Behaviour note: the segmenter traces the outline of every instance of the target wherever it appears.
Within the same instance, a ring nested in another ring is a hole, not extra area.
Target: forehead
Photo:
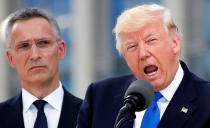
[[[143,26],[136,31],[132,32],[122,32],[119,34],[119,38],[120,37],[122,41],[130,40],[134,40],[143,39],[148,37],[152,35],[157,35],[164,34],[166,33],[164,25],[162,21],[160,20],[156,20],[154,21],[148,22]]]
[[[53,29],[51,25],[48,21],[47,19],[40,17],[34,17],[36,18],[32,18],[25,20],[19,20],[14,23],[11,29],[11,39],[24,38],[40,38],[44,36],[51,37],[55,37],[55,35]]]

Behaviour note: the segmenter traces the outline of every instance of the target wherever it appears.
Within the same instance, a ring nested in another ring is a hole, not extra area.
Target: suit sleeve
[[[92,114],[93,106],[92,102],[93,104],[92,99],[93,101],[92,97],[93,99],[92,92],[92,85],[90,85],[87,90],[85,98],[81,106],[77,121],[77,128],[91,128],[92,126]]]

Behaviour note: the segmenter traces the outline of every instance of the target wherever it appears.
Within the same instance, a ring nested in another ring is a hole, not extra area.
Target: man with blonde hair
[[[116,47],[119,52],[119,54],[123,56],[132,72],[133,72],[133,75],[128,75],[109,78],[91,84],[88,89],[83,103],[81,107],[78,119],[78,128],[109,128],[113,127],[119,110],[123,105],[123,100],[124,94],[131,82],[137,79],[146,80],[151,84],[155,92],[155,98],[146,110],[138,112],[134,112],[136,116],[135,120],[129,121],[121,126],[124,128],[179,128],[183,127],[198,128],[210,127],[210,104],[209,100],[210,94],[210,83],[201,79],[189,71],[185,63],[179,59],[179,54],[181,46],[181,42],[177,26],[174,24],[169,10],[159,5],[152,4],[134,7],[125,11],[118,17],[114,31],[116,35],[116,40],[117,42]]]

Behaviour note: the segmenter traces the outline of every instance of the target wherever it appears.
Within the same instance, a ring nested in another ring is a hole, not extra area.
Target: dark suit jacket
[[[161,128],[202,128],[206,127],[210,128],[210,84],[207,82],[199,78],[190,72],[185,64],[181,62],[182,67],[184,71],[184,76],[182,81],[180,85],[175,93],[164,114],[160,122],[158,127]],[[82,104],[78,118],[78,128],[113,128],[115,120],[119,110],[123,105],[123,100],[124,94],[126,90],[132,81],[136,80],[133,75],[129,75],[123,76],[118,77],[110,78],[91,84],[88,88],[85,99]],[[133,120],[125,123],[121,128],[133,128]],[[183,113],[182,109],[184,107],[188,109],[187,113]]]
[[[23,107],[22,106],[22,97],[21,92],[20,94],[12,98],[11,99],[0,104],[0,128],[24,128],[23,116],[22,111]],[[69,93],[64,89],[64,97],[63,102],[62,109],[59,121],[58,128],[72,128],[76,127],[76,122],[79,109],[82,102],[82,100],[76,97]]]

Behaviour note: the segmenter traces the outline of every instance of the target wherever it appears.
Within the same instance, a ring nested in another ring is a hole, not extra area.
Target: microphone
[[[124,106],[127,106],[127,110],[125,111],[133,111],[131,112],[141,111],[145,109],[149,106],[153,99],[154,95],[154,90],[150,83],[144,80],[137,80],[133,82],[132,82],[130,86],[128,88],[124,96]]]
[[[153,99],[154,95],[154,90],[153,88],[147,81],[143,80],[137,80],[131,83],[131,84],[126,91],[124,97],[124,105],[120,110],[115,121],[114,128],[120,128],[120,126],[124,123],[129,120],[135,119],[135,112],[137,111],[141,111],[145,109],[149,106]],[[122,118],[118,123],[118,120],[122,114],[127,113],[125,112],[129,112],[130,114],[129,116]]]

